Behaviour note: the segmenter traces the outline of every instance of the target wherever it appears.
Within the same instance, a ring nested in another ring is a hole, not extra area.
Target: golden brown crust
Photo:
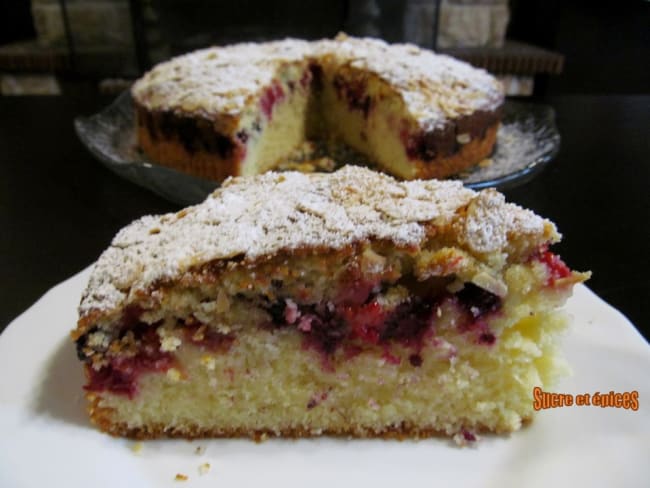
[[[145,125],[137,125],[137,138],[139,147],[149,159],[163,165],[191,175],[217,181],[221,181],[232,175],[240,175],[240,161],[236,153],[226,159],[202,149],[198,149],[191,153],[187,151],[183,145],[177,138],[153,140]]]
[[[150,440],[164,438],[198,439],[203,438],[247,438],[260,442],[273,437],[293,439],[321,437],[323,436],[349,438],[375,438],[399,440],[438,437],[449,437],[449,433],[434,428],[403,423],[399,425],[388,425],[378,430],[362,426],[348,427],[343,427],[339,429],[326,429],[316,432],[300,426],[285,428],[277,430],[265,429],[202,428],[196,425],[188,425],[185,429],[175,428],[169,428],[162,424],[149,425],[145,427],[130,427],[123,423],[113,423],[111,419],[111,409],[99,407],[99,396],[89,393],[85,395],[89,401],[88,411],[92,422],[102,431],[116,437],[123,437],[139,440]],[[504,434],[510,431],[494,431],[484,426],[471,429],[473,433],[487,433]],[[527,425],[532,421],[532,417],[524,417],[521,425]]]
[[[236,176],[241,174],[240,162],[236,156],[224,159],[214,154],[198,149],[191,153],[186,150],[181,142],[175,138],[169,139],[152,140],[150,133],[145,126],[139,125],[137,129],[138,144],[147,157],[161,164],[188,174],[221,182],[229,176]],[[499,122],[487,128],[484,138],[473,140],[466,144],[455,154],[448,156],[438,156],[430,161],[413,161],[417,168],[416,173],[416,178],[426,179],[447,177],[461,172],[475,165],[482,160],[489,157],[496,141]]]
[[[92,315],[98,320],[109,321],[117,318],[123,308],[145,296],[161,284],[176,282],[190,272],[210,263],[221,262],[228,266],[253,263],[300,249],[325,250],[335,253],[347,246],[370,241],[390,241],[393,247],[418,251],[433,234],[471,253],[503,252],[512,260],[525,258],[541,246],[560,239],[553,224],[526,210],[505,202],[504,197],[491,189],[476,193],[456,181],[425,180],[402,182],[360,167],[346,167],[332,174],[268,173],[251,178],[236,178],[227,181],[203,203],[174,214],[144,217],[122,230],[96,263],[80,305],[80,328],[91,323],[85,316]],[[296,232],[296,222],[300,222],[300,232]]]
[[[457,174],[475,165],[484,159],[488,158],[491,154],[496,141],[499,123],[496,123],[488,127],[483,138],[472,140],[466,144],[455,154],[448,156],[438,156],[430,161],[415,161],[417,168],[416,177],[421,179],[442,178]]]

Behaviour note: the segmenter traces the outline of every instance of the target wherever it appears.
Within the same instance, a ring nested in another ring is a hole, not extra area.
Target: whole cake
[[[73,337],[86,372],[90,417],[99,427],[110,434],[146,438],[165,436],[314,436],[318,435],[385,436],[473,435],[479,431],[514,431],[533,415],[533,387],[547,388],[565,367],[556,354],[557,341],[567,322],[558,308],[587,274],[573,272],[547,247],[560,239],[552,223],[508,202],[494,190],[474,192],[453,181],[402,181],[359,167],[347,167],[330,174],[274,173],[229,179],[201,204],[173,214],[145,217],[122,229],[96,263],[80,305],[80,317]]]
[[[249,43],[205,49],[181,56],[158,65],[135,83],[132,89],[136,110],[138,144],[150,159],[192,174],[220,181],[229,176],[258,174],[274,168],[306,139],[335,139],[361,153],[378,168],[402,179],[446,177],[474,165],[490,155],[494,145],[504,100],[500,84],[490,75],[461,61],[407,44],[388,44],[380,40],[355,38],[339,35],[336,39],[311,42],[292,39],[265,43]]]

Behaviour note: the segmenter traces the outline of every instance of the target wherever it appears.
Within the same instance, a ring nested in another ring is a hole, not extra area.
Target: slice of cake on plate
[[[421,436],[480,431],[506,432],[516,430],[533,415],[532,388],[547,388],[565,368],[555,348],[567,321],[558,309],[586,274],[572,271],[547,247],[560,239],[553,223],[506,201],[493,189],[476,193],[457,182],[423,181],[399,182],[390,177],[358,167],[347,167],[331,174],[274,173],[230,179],[202,203],[173,214],[145,217],[121,230],[95,266],[81,302],[79,323],[73,334],[87,377],[86,391],[91,419],[106,433],[142,438],[217,436],[313,436],[322,434],[360,436]]]

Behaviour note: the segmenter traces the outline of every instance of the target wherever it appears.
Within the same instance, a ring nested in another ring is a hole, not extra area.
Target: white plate
[[[0,339],[0,487],[65,486],[71,487],[256,486],[309,487],[356,486],[401,488],[438,486],[647,486],[650,479],[650,347],[627,320],[581,284],[567,306],[576,322],[565,340],[566,352],[575,374],[553,390],[572,394],[639,391],[639,410],[575,406],[539,411],[531,426],[510,436],[483,438],[474,448],[459,448],[446,439],[404,441],[316,439],[295,441],[273,440],[258,444],[248,440],[146,441],[138,454],[133,451],[134,441],[112,438],[95,430],[86,419],[81,391],[82,371],[68,334],[76,322],[76,307],[89,274],[88,269],[56,287],[7,327]],[[199,474],[199,466],[207,461],[212,467],[207,474]],[[184,484],[173,480],[178,472],[190,477]],[[197,445],[206,449],[201,455],[195,452]]]

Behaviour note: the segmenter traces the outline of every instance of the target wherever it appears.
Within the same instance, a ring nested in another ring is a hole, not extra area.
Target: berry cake
[[[205,49],[181,56],[160,64],[135,83],[132,92],[136,109],[138,143],[145,154],[154,161],[195,175],[220,181],[229,176],[258,174],[274,168],[306,139],[336,140],[362,154],[376,167],[402,179],[445,177],[470,167],[490,155],[495,142],[504,99],[500,84],[490,75],[463,62],[407,44],[390,44],[374,39],[362,39],[339,35],[336,39],[310,42],[293,39],[256,44],[250,43]]]
[[[516,430],[533,415],[532,388],[547,387],[563,372],[564,364],[556,355],[557,340],[567,323],[558,309],[586,274],[572,271],[547,247],[559,239],[554,224],[508,202],[494,190],[475,192],[454,181],[400,181],[365,168],[349,166],[332,173],[270,172],[259,176],[230,178],[203,203],[172,214],[144,217],[121,230],[95,266],[81,302],[78,326],[72,334],[88,380],[85,386],[91,419],[105,432],[139,438],[221,436],[403,436],[455,435],[482,431],[505,432]]]

